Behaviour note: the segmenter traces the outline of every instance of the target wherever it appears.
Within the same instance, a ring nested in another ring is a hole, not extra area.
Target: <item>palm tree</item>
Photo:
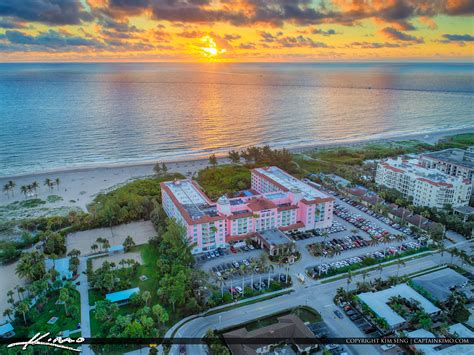
[[[23,317],[24,323],[27,324],[26,315],[26,314],[29,310],[29,307],[27,302],[26,301],[22,301],[17,305],[16,310],[20,313],[22,313]]]
[[[347,297],[347,293],[342,287],[338,287],[336,291],[336,299],[340,300],[341,301],[345,300]]]
[[[367,277],[368,275],[369,277],[369,272],[366,270],[365,269],[362,273],[363,284],[367,283],[365,281]]]
[[[383,266],[381,263],[377,265],[377,269],[379,272],[381,277],[381,275],[383,270]]]
[[[37,195],[37,190],[39,187],[39,185],[37,181],[34,181],[31,185],[32,190],[34,191],[35,195]]]
[[[67,288],[63,288],[60,290],[59,299],[60,301],[64,303],[64,305],[66,316],[68,313],[67,303],[68,303],[70,298],[68,289]]]
[[[5,316],[8,317],[9,320],[12,321],[12,316],[13,312],[11,308],[6,308],[3,313],[4,318]]]
[[[400,258],[398,258],[396,264],[397,262],[397,276],[396,274],[397,279],[399,278],[399,274],[400,266],[406,266],[405,262]]]
[[[16,187],[16,183],[14,181],[10,180],[9,182],[8,180],[8,186],[9,186],[12,193],[12,196],[14,196],[14,188]]]
[[[93,253],[95,253],[99,247],[96,243],[95,243],[91,245],[91,249]]]
[[[46,187],[47,185],[51,192],[52,190],[53,184],[54,184],[52,180],[50,178],[46,178],[44,182],[44,184]]]
[[[27,193],[28,191],[27,186],[23,185],[20,187],[21,194],[22,193],[24,194],[25,198],[27,197]]]
[[[349,286],[352,282],[352,272],[350,271],[348,271],[347,276],[347,286],[346,290],[348,293],[349,289]]]
[[[59,178],[56,178],[55,181],[56,186],[59,191],[60,179]]]
[[[10,197],[9,194],[10,190],[10,186],[7,184],[6,183],[3,187],[3,192],[5,192],[6,193],[8,198]]]
[[[147,305],[149,300],[150,300],[151,296],[151,293],[148,291],[144,291],[142,294],[142,299],[145,303],[145,305]]]

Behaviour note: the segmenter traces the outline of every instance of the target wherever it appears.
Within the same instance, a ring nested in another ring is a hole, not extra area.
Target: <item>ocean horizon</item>
[[[428,133],[473,126],[474,63],[348,63],[208,63],[196,64],[172,63],[0,63],[0,176],[18,175],[49,170],[69,169],[98,165],[129,164],[160,160],[201,159],[214,152],[219,154],[251,145],[268,145],[278,148],[289,148]]]

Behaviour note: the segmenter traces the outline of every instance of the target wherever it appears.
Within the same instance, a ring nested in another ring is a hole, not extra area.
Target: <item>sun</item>
[[[213,38],[207,35],[208,36],[203,36],[200,40],[203,44],[203,46],[199,47],[201,54],[205,57],[210,58],[214,58],[218,56],[218,55],[226,52],[226,50],[222,48],[218,48],[218,47]]]

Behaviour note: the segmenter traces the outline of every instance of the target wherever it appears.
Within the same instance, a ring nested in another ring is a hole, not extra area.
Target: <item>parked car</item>
[[[339,310],[335,310],[334,313],[338,318],[342,319],[344,318],[342,314]]]

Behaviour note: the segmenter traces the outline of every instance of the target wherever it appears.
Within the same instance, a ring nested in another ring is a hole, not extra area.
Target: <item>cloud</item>
[[[474,41],[474,36],[472,36],[468,34],[461,35],[457,34],[443,34],[443,38],[448,41],[467,41],[469,42]]]
[[[256,47],[255,43],[251,42],[244,42],[246,43],[241,43],[238,47],[238,48],[243,49],[255,49]]]
[[[90,13],[85,10],[80,0],[0,0],[0,15],[33,22],[39,22],[54,25],[72,25],[79,24],[83,21],[90,21],[94,18]]]
[[[298,36],[286,36],[278,39],[278,44],[283,47],[299,47],[322,48],[330,48],[328,45],[322,42],[317,42],[310,38],[311,37],[307,37],[300,35]]]
[[[261,39],[262,37],[261,41],[267,43],[272,43],[276,41],[278,37],[270,33],[265,31],[261,31],[260,33]]]
[[[50,48],[59,48],[71,46],[73,47],[78,46],[82,46],[103,47],[102,43],[94,39],[89,39],[77,36],[63,34],[54,30],[50,30],[46,32],[42,32],[36,36],[29,35],[19,31],[13,30],[9,30],[5,32],[6,37],[10,43],[15,44],[42,46]]]
[[[8,19],[4,19],[0,18],[0,28],[7,29],[19,29],[27,27],[23,24],[19,22],[10,20]]]
[[[195,31],[184,31],[178,34],[178,36],[185,38],[199,38],[205,35],[206,35],[206,33],[201,31],[193,30]]]
[[[380,31],[383,35],[390,39],[398,41],[406,41],[420,43],[424,43],[424,41],[422,38],[418,38],[414,36],[401,32],[392,27],[386,27]]]
[[[233,41],[241,38],[241,36],[236,34],[226,34],[224,37],[225,40],[229,41]]]
[[[362,48],[367,49],[392,48],[397,48],[404,47],[410,45],[409,43],[405,43],[401,44],[397,43],[381,42],[368,42],[362,41],[364,42],[353,42],[347,47],[358,47]]]
[[[312,34],[316,34],[326,36],[336,35],[338,33],[333,29],[329,29],[326,31],[325,31],[321,29],[313,29],[312,32]]]

